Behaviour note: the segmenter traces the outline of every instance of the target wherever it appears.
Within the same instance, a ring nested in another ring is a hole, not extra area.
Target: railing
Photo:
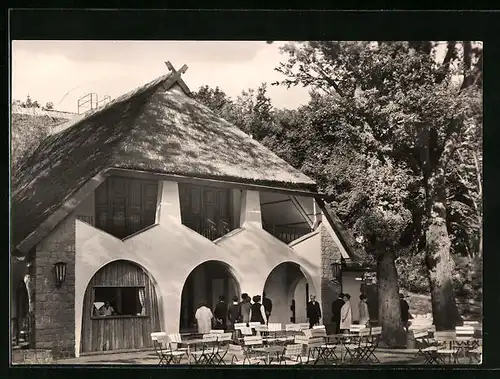
[[[264,225],[263,227],[266,231],[285,243],[288,244],[297,239],[311,232],[310,228],[300,227],[274,226]]]
[[[201,235],[210,240],[213,241],[221,237],[231,231],[230,225],[229,221],[225,220],[215,220],[207,218],[200,220],[183,222],[187,226]]]

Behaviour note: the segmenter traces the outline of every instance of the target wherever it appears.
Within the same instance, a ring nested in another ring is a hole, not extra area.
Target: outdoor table
[[[359,337],[359,334],[355,333],[339,333],[341,334],[337,334],[327,335],[326,338],[327,343],[329,343],[329,341],[334,339],[339,340],[340,350],[340,358],[341,362],[343,362],[347,355],[347,350],[345,355],[344,353],[343,355],[343,348],[345,343],[347,339],[352,338],[350,339],[355,339]]]
[[[285,347],[283,346],[265,346],[263,347],[253,348],[252,351],[261,352],[266,354],[267,355],[267,359],[265,363],[269,365],[270,364],[272,359],[271,356],[272,354],[276,354],[277,359],[279,362],[280,357],[280,353],[282,354],[284,351]]]
[[[201,339],[184,340],[180,342],[177,342],[178,345],[183,345],[187,346],[188,364],[191,364],[192,362],[192,357],[190,351],[191,346],[195,346],[195,351],[197,345],[202,345],[207,342],[206,341],[206,340],[199,338]]]

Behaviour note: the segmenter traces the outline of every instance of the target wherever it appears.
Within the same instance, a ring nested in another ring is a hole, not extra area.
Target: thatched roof
[[[206,107],[198,103],[185,93],[185,85],[169,74],[112,101],[97,111],[88,114],[82,119],[77,119],[63,130],[46,138],[32,156],[25,161],[17,172],[13,173],[12,192],[12,243],[16,246],[68,200],[83,185],[100,172],[109,168],[121,168],[165,174],[170,174],[290,188],[316,192],[315,183],[233,125],[217,117]],[[171,87],[179,83],[183,89]]]

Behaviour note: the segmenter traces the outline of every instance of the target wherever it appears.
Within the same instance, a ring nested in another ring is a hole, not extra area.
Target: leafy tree
[[[47,110],[53,110],[54,108],[54,104],[51,102],[47,102],[44,108]]]
[[[454,71],[451,64],[455,51],[451,42],[443,64],[437,64],[432,43],[384,42],[346,42],[328,41],[285,45],[282,51],[288,55],[288,61],[276,68],[287,77],[280,84],[288,86],[300,84],[314,87],[330,95],[331,100],[341,109],[346,124],[360,135],[366,135],[364,145],[382,162],[393,161],[396,166],[411,172],[423,201],[423,209],[413,213],[414,235],[414,239],[420,239],[425,250],[425,258],[432,300],[434,321],[438,330],[453,328],[460,319],[453,294],[452,279],[453,262],[450,255],[450,240],[447,227],[446,175],[450,161],[467,138],[470,124],[481,100],[477,86],[480,81],[482,56],[480,52],[474,69],[468,64],[469,50],[464,47],[463,81],[472,85],[457,85],[453,78]]]

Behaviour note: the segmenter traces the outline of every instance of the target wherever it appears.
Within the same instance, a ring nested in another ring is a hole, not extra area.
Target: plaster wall
[[[76,220],[75,287],[75,355],[79,355],[83,299],[85,291],[90,280],[101,267],[117,259],[129,260],[143,267],[150,275],[155,285],[158,298],[161,330],[169,333],[178,332],[182,289],[189,274],[198,265],[209,260],[216,260],[226,263],[240,286],[242,292],[252,294],[262,294],[267,277],[275,267],[284,262],[292,262],[300,265],[310,284],[310,293],[316,293],[320,302],[320,249],[313,251],[299,246],[289,247],[262,229],[259,196],[258,191],[242,191],[240,220],[242,226],[213,242],[184,226],[181,222],[177,183],[162,181],[161,185],[156,224],[149,228],[125,239],[121,240],[80,220]]]

